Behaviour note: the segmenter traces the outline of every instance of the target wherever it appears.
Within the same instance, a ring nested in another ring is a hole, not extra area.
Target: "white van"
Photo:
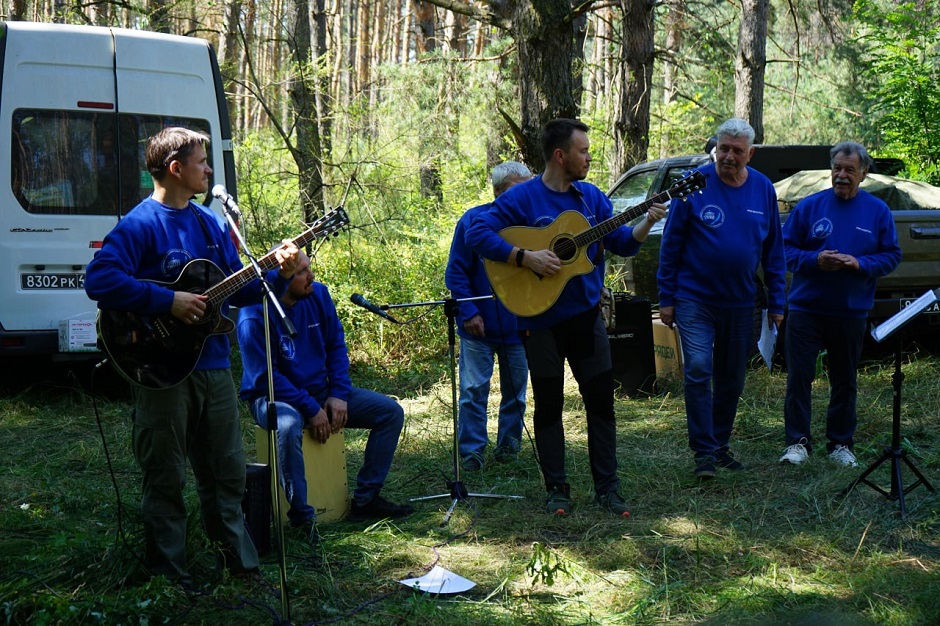
[[[96,307],[83,290],[85,269],[102,240],[121,217],[154,190],[145,162],[143,149],[147,138],[170,124],[206,131],[211,138],[210,161],[216,180],[235,194],[234,160],[229,120],[217,61],[211,46],[204,40],[123,29],[0,21],[0,244],[0,356],[49,355],[63,360],[96,351],[94,325]],[[212,198],[196,198],[206,205]]]

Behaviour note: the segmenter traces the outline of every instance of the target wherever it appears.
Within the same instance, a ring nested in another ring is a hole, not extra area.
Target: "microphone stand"
[[[446,525],[451,517],[459,501],[472,497],[515,499],[523,499],[518,495],[505,495],[469,492],[461,480],[460,473],[460,463],[458,441],[458,398],[456,376],[456,319],[459,303],[468,301],[492,299],[493,295],[474,297],[402,304],[386,305],[379,307],[384,310],[406,307],[444,305],[444,311],[448,321],[448,336],[449,370],[451,386],[453,434],[452,454],[453,466],[453,481],[448,484],[450,491],[445,493],[414,498],[409,499],[414,502],[442,498],[451,498],[452,502],[442,521],[442,525]]]
[[[293,337],[298,333],[284,311],[282,306],[255,257],[251,252],[235,220],[237,216],[227,203],[223,203],[225,217],[241,248],[259,279],[263,295],[263,310],[268,380],[267,426],[268,464],[271,475],[271,495],[275,534],[279,549],[278,560],[279,567],[281,611],[286,621],[290,621],[290,608],[287,593],[286,546],[283,526],[281,522],[281,505],[278,488],[279,484],[279,474],[277,448],[277,411],[274,401],[273,377],[271,373],[273,369],[270,321],[268,315],[269,303],[273,306],[286,333]]]

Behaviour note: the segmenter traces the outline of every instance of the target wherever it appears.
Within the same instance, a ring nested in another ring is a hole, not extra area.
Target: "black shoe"
[[[461,462],[461,470],[469,472],[476,472],[482,470],[483,464],[479,457],[471,455],[463,458]]]
[[[566,482],[565,484],[553,486],[548,488],[548,494],[545,507],[546,512],[558,516],[568,516],[571,512],[570,491],[570,487]]]
[[[400,518],[409,515],[414,512],[414,508],[406,504],[399,505],[386,500],[379,495],[377,495],[370,501],[364,504],[359,504],[354,500],[351,506],[350,513],[347,519],[354,521],[376,520],[390,518]]]
[[[709,479],[714,478],[716,474],[715,461],[713,457],[708,456],[696,459],[696,465],[693,473],[696,478],[703,479]]]
[[[292,524],[292,527],[298,529],[298,532],[302,534],[311,546],[317,546],[321,544],[322,538],[317,528],[315,519],[311,519],[297,524]]]
[[[515,462],[518,458],[518,452],[510,447],[497,447],[494,452],[493,459],[498,463],[508,463]]]
[[[727,452],[716,457],[715,461],[715,465],[721,468],[727,469],[731,471],[741,471],[745,469],[745,466],[739,461],[735,459],[733,453]]]

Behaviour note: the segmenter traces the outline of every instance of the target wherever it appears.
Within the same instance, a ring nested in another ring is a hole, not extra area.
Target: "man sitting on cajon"
[[[305,425],[314,438],[322,443],[345,427],[370,429],[363,464],[358,475],[349,517],[353,521],[401,517],[413,513],[413,507],[389,502],[379,495],[389,471],[403,425],[404,413],[400,405],[388,396],[352,386],[349,376],[349,363],[343,328],[327,287],[313,279],[309,258],[301,251],[297,256],[303,269],[294,275],[281,299],[285,312],[297,331],[295,338],[285,334],[272,309],[270,317],[275,405],[278,417],[278,448],[280,477],[290,508],[287,514],[292,526],[304,527],[312,540],[317,540],[315,508],[306,501],[307,487],[302,449],[302,430]],[[241,309],[237,331],[243,364],[240,398],[250,403],[253,417],[262,428],[267,426],[268,393],[267,362],[262,304]]]

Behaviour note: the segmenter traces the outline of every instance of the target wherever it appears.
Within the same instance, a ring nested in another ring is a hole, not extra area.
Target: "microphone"
[[[229,194],[224,186],[220,184],[216,184],[211,191],[211,195],[221,201],[226,210],[232,213],[233,217],[237,220],[240,220],[241,214],[234,197]]]
[[[396,324],[399,324],[400,322],[376,305],[367,300],[362,294],[354,293],[351,297],[351,302],[367,310]]]

